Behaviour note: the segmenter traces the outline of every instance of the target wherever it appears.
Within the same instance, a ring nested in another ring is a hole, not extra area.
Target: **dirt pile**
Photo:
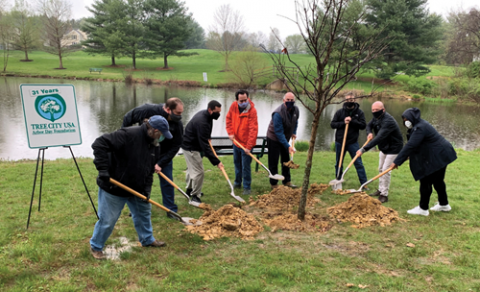
[[[253,215],[247,213],[241,209],[237,208],[232,205],[226,205],[215,211],[207,205],[203,206],[206,211],[198,220],[202,222],[202,224],[198,226],[185,226],[189,232],[198,234],[203,237],[204,240],[210,240],[222,237],[237,237],[248,240],[253,239],[256,234],[263,231],[263,227],[258,222]],[[189,221],[195,224],[195,219]]]
[[[259,196],[256,200],[251,197],[249,206],[255,206],[262,209],[285,210],[291,210],[294,206],[298,206],[301,195],[301,189],[294,189],[284,186],[279,186],[270,192],[270,193]],[[311,207],[320,201],[319,199],[314,197],[314,195],[328,188],[328,185],[324,185],[312,184],[308,192],[306,207]]]
[[[342,195],[350,194],[350,191],[346,190],[339,189],[335,190],[332,190],[332,192],[333,194]]]
[[[299,167],[299,165],[294,163],[291,159],[290,161],[286,162],[283,163],[283,165],[289,168],[294,169],[298,169]]]
[[[376,225],[384,226],[389,225],[394,221],[406,221],[399,217],[397,211],[393,210],[393,209],[382,206],[381,202],[367,195],[367,194],[363,192],[361,193],[357,193],[350,197],[347,202],[342,203],[327,209],[328,214],[340,221],[346,222],[346,221],[354,223],[353,227],[360,228]]]
[[[333,227],[332,221],[326,217],[322,217],[317,214],[305,214],[305,220],[303,221],[299,220],[297,214],[289,213],[290,214],[276,213],[263,213],[262,215],[263,219],[262,219],[265,224],[272,228],[273,233],[276,229],[293,231],[312,232],[325,232],[329,230]]]

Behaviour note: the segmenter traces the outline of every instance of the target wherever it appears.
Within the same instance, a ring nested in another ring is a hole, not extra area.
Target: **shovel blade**
[[[181,217],[182,219],[182,223],[187,226],[197,226],[202,225],[203,222],[202,222],[198,220],[197,220],[195,224],[194,224],[189,221],[195,218],[187,217]]]
[[[335,179],[336,180],[331,180],[329,183],[329,185],[333,186],[339,184],[340,184],[345,181],[342,179],[341,180]]]
[[[244,199],[240,197],[235,195],[233,193],[230,195],[238,201],[242,203],[246,203]]]
[[[276,180],[284,180],[285,178],[284,176],[277,174],[273,175],[270,175],[269,177]]]
[[[339,181],[337,181],[337,183],[332,185],[332,190],[341,190],[342,188],[342,183]]]
[[[350,189],[346,191],[350,192],[348,193],[358,193],[363,191],[361,190]]]
[[[191,205],[195,207],[200,208],[200,203],[192,201],[189,201],[189,205]]]

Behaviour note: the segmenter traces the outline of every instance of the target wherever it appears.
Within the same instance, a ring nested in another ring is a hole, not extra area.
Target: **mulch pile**
[[[291,210],[294,206],[298,206],[301,195],[301,189],[293,189],[289,187],[283,186],[279,186],[270,192],[270,193],[259,196],[255,201],[251,196],[249,206],[255,206],[262,209],[285,210]],[[330,186],[324,184],[312,184],[308,192],[306,207],[311,207],[320,201],[318,198],[315,198],[315,194],[323,191]]]
[[[350,197],[347,202],[342,203],[327,209],[328,214],[340,221],[345,222],[350,222],[354,223],[353,227],[357,228],[361,228],[369,226],[378,225],[382,226],[391,225],[392,222],[397,221],[406,221],[398,216],[398,213],[394,209],[383,206],[380,201],[371,197],[363,192],[361,193],[357,193]]]
[[[283,163],[283,165],[289,168],[293,169],[297,169],[299,168],[299,164],[295,164],[291,159],[290,161],[286,162]]]
[[[263,230],[263,226],[257,221],[253,215],[247,213],[241,209],[231,205],[226,205],[215,211],[206,204],[202,206],[206,211],[198,220],[202,222],[202,224],[198,226],[185,226],[189,232],[198,234],[203,237],[204,240],[210,240],[222,237],[237,237],[248,240],[253,239],[255,235]],[[197,220],[193,219],[189,221],[195,225],[196,221]]]

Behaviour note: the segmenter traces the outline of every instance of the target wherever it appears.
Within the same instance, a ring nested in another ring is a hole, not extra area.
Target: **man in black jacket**
[[[99,173],[97,183],[99,187],[98,200],[98,211],[99,219],[95,225],[94,231],[90,243],[90,250],[95,259],[105,259],[102,249],[111,233],[126,203],[131,211],[135,228],[142,246],[162,247],[166,243],[155,240],[151,221],[151,206],[148,202],[150,196],[155,163],[160,159],[160,147],[158,141],[163,135],[167,140],[172,138],[167,122],[162,116],[152,116],[148,122],[143,125],[121,129],[112,133],[105,134],[96,139],[92,145],[94,157],[94,163]],[[145,201],[110,183],[110,178],[114,179],[147,197],[147,201]]]
[[[168,121],[169,129],[172,134],[173,138],[160,141],[161,149],[161,155],[155,166],[156,173],[162,172],[168,178],[173,181],[173,159],[179,150],[183,140],[183,125],[181,120],[183,111],[183,102],[178,98],[174,97],[167,100],[166,104],[145,104],[129,111],[124,117],[122,128],[131,126],[137,123],[142,124],[146,118],[147,119],[155,115],[159,115],[163,117]],[[178,208],[174,201],[175,191],[174,187],[159,175],[161,191],[162,195],[163,205],[172,211],[177,212]],[[167,213],[168,218],[177,219],[169,213]]]
[[[343,160],[340,169],[340,173],[338,170],[338,164],[340,159],[342,146],[346,125],[349,124],[349,126],[345,144],[345,153],[347,150],[352,159],[353,159],[360,147],[358,143],[359,130],[364,130],[366,127],[366,120],[363,111],[359,108],[359,104],[355,102],[355,98],[354,93],[350,92],[345,95],[345,102],[342,108],[336,112],[331,122],[331,128],[336,129],[335,140],[336,158],[335,175],[339,174],[337,179],[340,179],[343,172]],[[365,169],[360,156],[354,163],[360,183],[361,185],[367,181]]]
[[[379,171],[380,173],[387,169],[395,159],[400,152],[403,146],[403,139],[398,125],[394,118],[389,114],[385,110],[384,104],[379,101],[372,103],[372,111],[373,117],[367,126],[367,138],[373,138],[367,145],[356,152],[360,155],[376,146],[380,149],[379,158]],[[379,189],[370,196],[379,196],[379,200],[383,203],[388,202],[388,194],[390,183],[390,172],[379,178]],[[373,136],[372,130],[375,134],[375,139]]]
[[[201,152],[208,158],[213,165],[221,169],[223,168],[223,165],[210,148],[209,141],[211,139],[211,135],[213,120],[217,120],[219,118],[221,110],[221,104],[217,101],[213,100],[209,102],[206,110],[202,110],[195,114],[186,126],[181,148],[182,148],[187,166],[187,174],[186,178],[187,184],[187,194],[190,195],[193,201],[201,203],[200,197],[204,194],[201,192],[204,178],[204,172]]]

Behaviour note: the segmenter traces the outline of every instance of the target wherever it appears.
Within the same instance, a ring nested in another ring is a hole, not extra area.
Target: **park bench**
[[[100,75],[103,69],[101,68],[89,68],[90,73],[93,72],[99,72]]]
[[[227,137],[212,137],[211,140],[212,145],[218,155],[233,155],[233,142]],[[267,141],[267,137],[257,137],[256,144],[253,148],[251,152],[253,154],[259,159],[265,154],[268,154]],[[260,164],[256,163],[255,171],[258,172],[259,165]]]

